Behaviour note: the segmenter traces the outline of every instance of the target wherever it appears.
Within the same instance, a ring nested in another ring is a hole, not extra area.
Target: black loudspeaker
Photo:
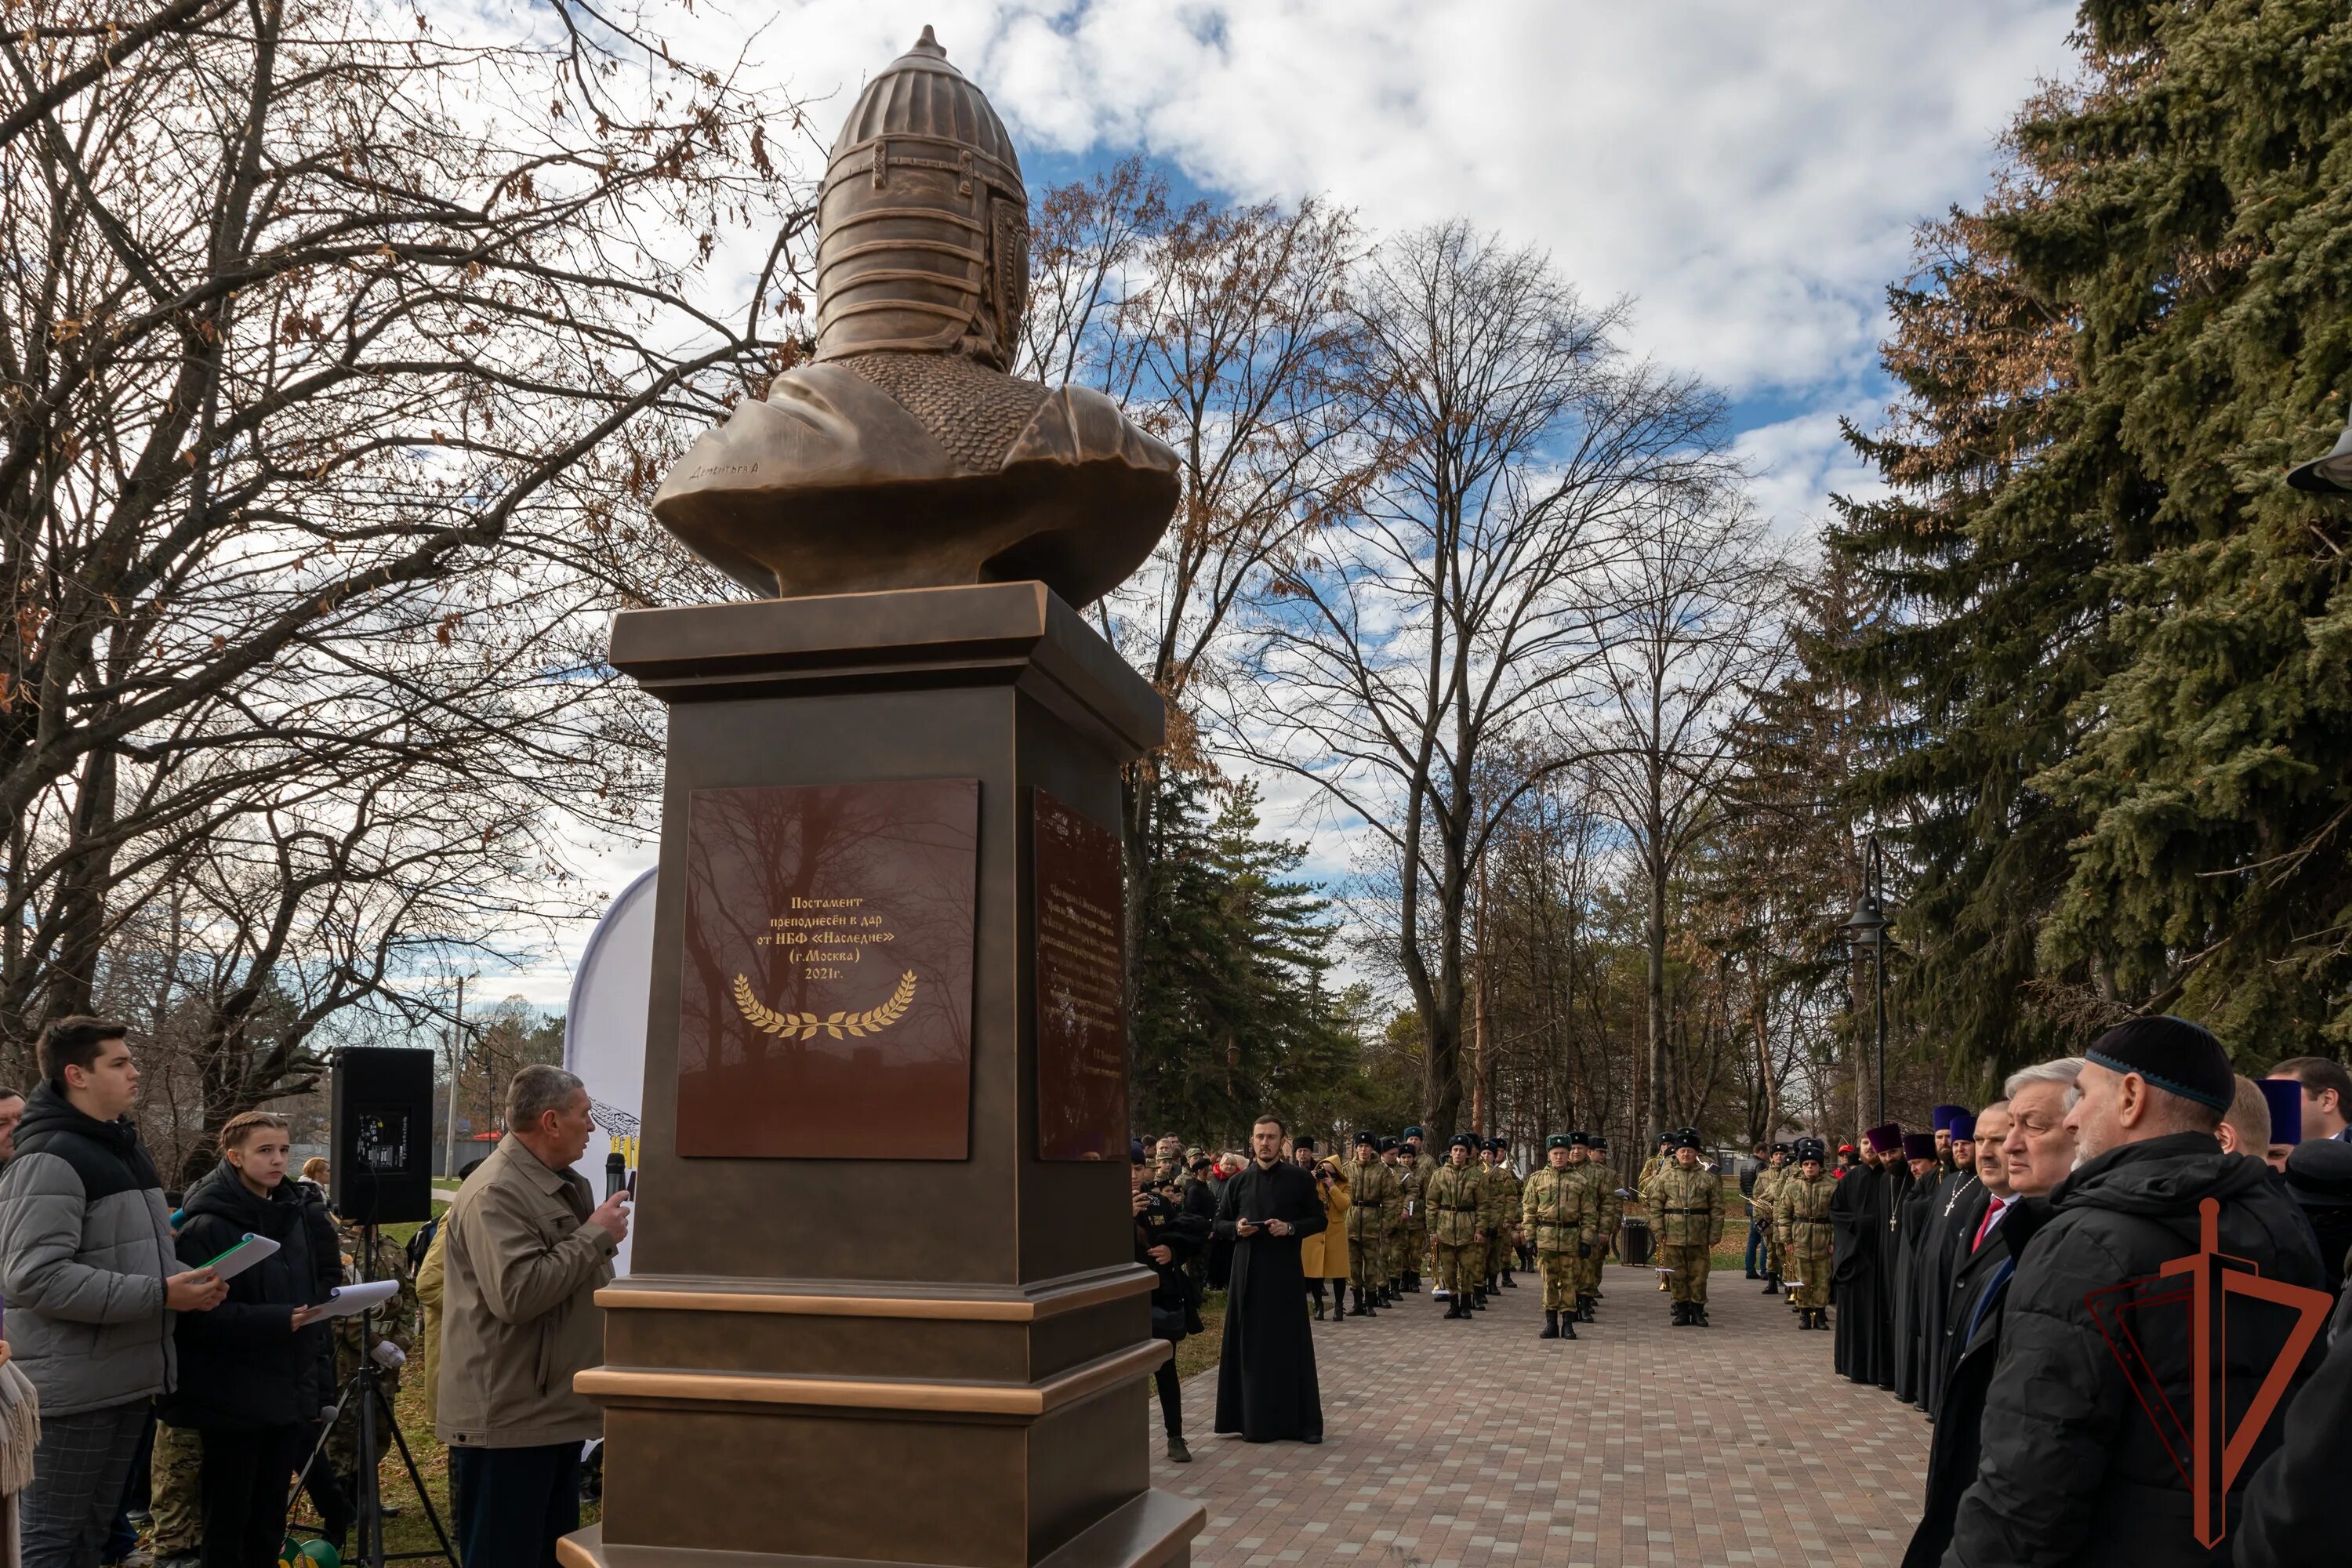
[[[337,1215],[360,1226],[417,1223],[432,1218],[431,1160],[435,1056],[429,1049],[345,1047],[334,1058],[331,1085],[331,1202]]]

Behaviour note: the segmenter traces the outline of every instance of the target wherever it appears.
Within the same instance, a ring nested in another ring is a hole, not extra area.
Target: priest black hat
[[[1935,1160],[1937,1152],[1933,1133],[1906,1132],[1902,1135],[1903,1152],[1908,1160]]]
[[[2084,1053],[2089,1061],[2119,1074],[2137,1074],[2152,1086],[2222,1113],[2231,1108],[2235,1091],[2235,1079],[2227,1054],[2216,1037],[2199,1025],[2169,1015],[2130,1019],[2102,1035]]]

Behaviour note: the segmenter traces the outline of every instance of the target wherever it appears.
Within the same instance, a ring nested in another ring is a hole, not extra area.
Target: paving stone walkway
[[[1878,1390],[1856,1387],[1832,1372],[1832,1334],[1795,1331],[1783,1302],[1732,1270],[1711,1280],[1710,1329],[1673,1329],[1651,1271],[1611,1267],[1599,1317],[1574,1342],[1540,1341],[1540,1286],[1528,1279],[1474,1322],[1445,1321],[1426,1291],[1372,1319],[1315,1326],[1327,1434],[1323,1445],[1258,1445],[1213,1436],[1214,1371],[1185,1384],[1185,1413],[1193,1464],[1167,1464],[1152,1411],[1154,1484],[1206,1504],[1210,1517],[1192,1557],[1202,1568],[1250,1568],[1293,1563],[1412,1568],[1475,1568],[1491,1563],[1695,1568],[1735,1563],[1889,1563],[1899,1558],[1917,1516],[1929,1432],[1924,1417]]]

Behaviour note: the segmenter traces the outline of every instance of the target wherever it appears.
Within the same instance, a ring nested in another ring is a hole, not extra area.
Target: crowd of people
[[[2079,1055],[2032,1065],[2008,1077],[2002,1099],[1979,1109],[1937,1107],[1927,1134],[1885,1123],[1829,1156],[1815,1139],[1772,1150],[1749,1193],[1767,1292],[1785,1289],[1802,1326],[1833,1326],[1835,1372],[1915,1407],[1933,1422],[1922,1517],[1903,1560],[1906,1568],[2227,1563],[2265,1568],[2344,1560],[2347,1549],[2318,1477],[2352,1430],[2352,1308],[2339,1308],[2352,1236],[2352,1143],[2345,1140],[2352,1082],[2341,1063],[2299,1058],[2260,1082],[2238,1076],[2212,1035],[2179,1018],[2147,1017],[2108,1030]],[[2201,1252],[2288,1292],[2231,1302],[2210,1321],[2193,1310],[2182,1261]],[[2225,1406],[2199,1438],[2201,1355],[2218,1360]],[[2305,1313],[2334,1308],[2334,1350],[2305,1352],[2294,1334]],[[2210,1442],[2209,1513],[2200,1518],[2192,1470],[2198,1443]],[[2259,1402],[2277,1368],[2284,1415]]]
[[[1255,1441],[1322,1439],[1312,1326],[1379,1314],[1421,1290],[1425,1264],[1446,1320],[1471,1320],[1521,1271],[1540,1274],[1547,1339],[1570,1339],[1596,1314],[1604,1257],[1626,1252],[1620,1219],[1643,1219],[1675,1326],[1706,1327],[1709,1265],[1733,1202],[1748,1202],[1748,1275],[1786,1302],[1796,1331],[1830,1331],[1835,1373],[1886,1391],[1932,1421],[1924,1510],[1905,1565],[2221,1563],[2273,1568],[2344,1559],[2324,1469],[2352,1436],[2352,1075],[2334,1060],[2296,1058],[2258,1082],[2237,1075],[2211,1034],[2181,1019],[2150,1016],[2104,1033],[2082,1054],[2021,1068],[1991,1105],[1936,1107],[1928,1133],[1885,1123],[1833,1152],[1817,1137],[1758,1149],[1730,1190],[1691,1129],[1666,1131],[1632,1186],[1618,1185],[1603,1141],[1579,1131],[1548,1137],[1542,1165],[1521,1177],[1502,1141],[1454,1136],[1437,1161],[1416,1127],[1394,1138],[1358,1132],[1344,1158],[1264,1118],[1246,1153],[1186,1148],[1173,1136],[1132,1147],[1138,1261],[1154,1269],[1153,1332],[1173,1342],[1200,1331],[1202,1291],[1227,1289],[1214,1428]],[[2268,1282],[2268,1299],[2231,1297],[2206,1345],[2221,1373],[2209,1516],[2200,1516],[2190,1473],[2199,1347],[2182,1269],[2202,1248],[2220,1268]],[[1171,1357],[1157,1376],[1170,1458],[1188,1460]],[[2326,1310],[2327,1337],[2306,1354],[2296,1327]]]
[[[0,1560],[8,1568],[96,1568],[142,1556],[163,1568],[276,1568],[292,1501],[306,1494],[338,1553],[360,1523],[362,1453],[394,1450],[391,1400],[412,1357],[422,1360],[428,1409],[449,1452],[456,1545],[464,1563],[553,1568],[556,1539],[579,1526],[582,1451],[602,1431],[601,1412],[572,1390],[572,1374],[602,1360],[601,1328],[592,1299],[628,1225],[625,1194],[596,1203],[572,1167],[588,1142],[588,1095],[574,1076],[543,1066],[518,1072],[508,1095],[508,1135],[466,1178],[447,1213],[404,1247],[331,1208],[323,1159],[293,1170],[288,1121],[265,1110],[233,1116],[218,1132],[218,1163],[183,1192],[169,1194],[132,1120],[140,1073],[122,1026],[77,1016],[52,1023],[37,1046],[42,1081],[26,1097],[0,1090]],[[363,1281],[393,1284],[379,1308],[345,1313],[338,1291]],[[363,1365],[379,1391],[372,1439],[362,1437],[356,1390]],[[142,1504],[149,1529],[142,1546],[130,1521]]]
[[[1505,1142],[1454,1135],[1437,1159],[1419,1129],[1356,1135],[1342,1157],[1264,1117],[1244,1152],[1186,1150],[1173,1138],[1131,1148],[1136,1261],[1153,1271],[1152,1333],[1173,1342],[1202,1331],[1204,1291],[1226,1292],[1215,1427],[1255,1442],[1323,1438],[1314,1341],[1423,1291],[1458,1323],[1536,1275],[1549,1342],[1597,1321],[1604,1262],[1630,1216],[1643,1220],[1674,1327],[1706,1328],[1709,1265],[1739,1189],[1748,1202],[1748,1274],[1785,1299],[1796,1331],[1832,1331],[1834,1372],[1887,1392],[1932,1420],[1924,1510],[1906,1564],[2235,1563],[2263,1568],[2340,1559],[2328,1468],[2352,1433],[2352,1078],[2338,1062],[2302,1058],[2249,1081],[2196,1024],[2137,1018],[2069,1056],[2013,1073],[1992,1105],[1937,1107],[1930,1134],[1884,1124],[1835,1152],[1810,1137],[1766,1151],[1730,1189],[1689,1128],[1666,1132],[1632,1186],[1619,1184],[1603,1139],[1578,1131],[1547,1137],[1540,1166],[1520,1175]],[[140,1075],[121,1026],[69,1017],[43,1034],[38,1086],[0,1103],[0,1563],[94,1568],[126,1555],[125,1514],[143,1482],[156,1560],[173,1568],[270,1568],[292,1498],[307,1492],[331,1541],[352,1530],[362,1452],[389,1445],[389,1413],[362,1442],[350,1390],[422,1361],[429,1417],[449,1453],[456,1545],[467,1563],[547,1565],[580,1518],[583,1455],[603,1425],[572,1377],[602,1359],[596,1291],[630,1223],[626,1192],[597,1198],[574,1168],[592,1133],[586,1089],[568,1072],[533,1066],[512,1080],[504,1138],[407,1250],[331,1212],[321,1161],[295,1171],[286,1120],[260,1110],[228,1121],[211,1172],[168,1195],[131,1119]],[[2200,1507],[2188,1425],[2207,1377],[2225,1404],[2197,1417],[2216,1437]],[[1172,1357],[1155,1375],[1171,1460],[1188,1460]],[[396,1283],[382,1312],[340,1315],[336,1291],[361,1279]],[[2227,1310],[2200,1316],[2188,1302],[2210,1285]]]

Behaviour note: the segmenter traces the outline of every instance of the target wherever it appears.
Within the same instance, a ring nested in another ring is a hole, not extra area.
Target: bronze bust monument
[[[950,64],[927,26],[919,42],[865,88],[831,151],[820,196],[815,354],[698,441],[656,494],[655,517],[704,559],[757,592],[779,597],[1041,579],[1075,607],[1108,593],[1146,560],[1179,500],[1176,454],[1128,420],[1109,397],[1084,387],[1052,388],[1008,374],[1025,307],[1028,278],[1027,198],[1011,139],[985,97]]]

